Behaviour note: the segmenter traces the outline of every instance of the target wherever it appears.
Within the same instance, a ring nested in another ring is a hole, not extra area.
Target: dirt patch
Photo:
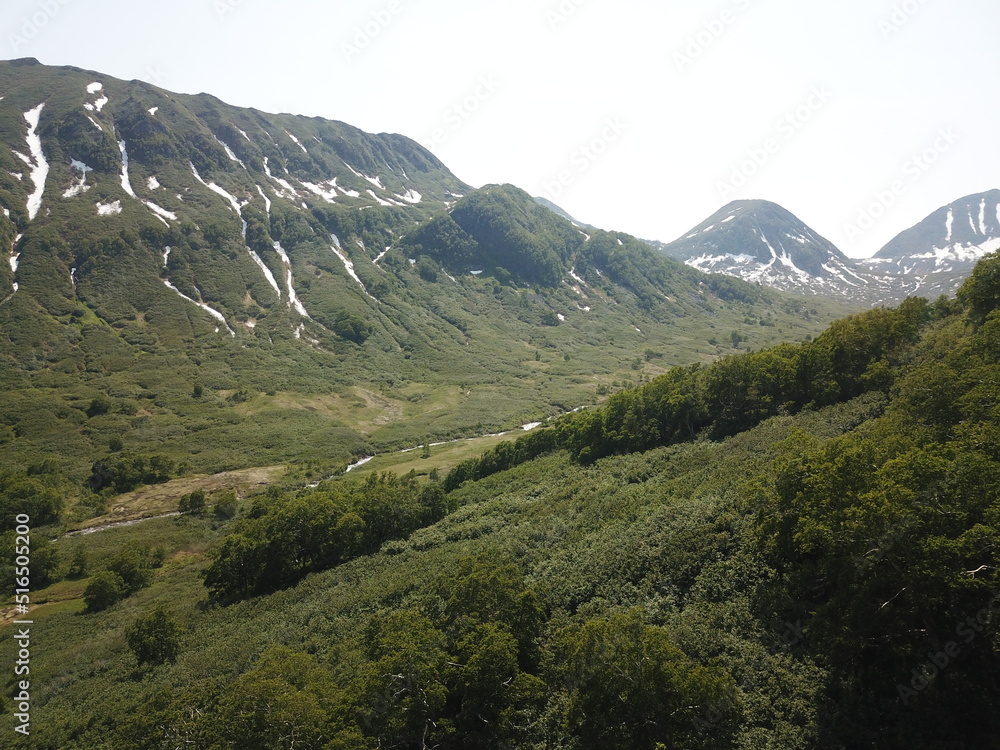
[[[403,411],[401,405],[393,402],[378,394],[362,388],[355,388],[356,393],[363,399],[368,407],[377,411],[378,415],[373,420],[373,425],[380,426],[399,421],[403,418]]]
[[[143,487],[115,498],[112,513],[88,520],[78,526],[79,530],[168,513],[176,511],[181,497],[197,490],[203,490],[208,496],[208,503],[212,504],[212,496],[233,490],[239,497],[272,484],[284,474],[285,466],[258,467],[209,475],[201,475],[181,478],[162,484]]]

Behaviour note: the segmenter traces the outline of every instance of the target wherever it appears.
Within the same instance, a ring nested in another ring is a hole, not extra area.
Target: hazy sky
[[[1000,4],[993,0],[509,0],[487,3],[470,0],[281,0],[6,0],[0,31],[1,58],[35,57],[45,64],[73,65],[186,93],[209,92],[232,104],[341,120],[373,132],[399,132],[426,144],[462,179],[475,185],[507,181],[555,201],[580,220],[650,239],[673,240],[733,198],[765,198],[780,203],[852,256],[868,255],[931,211],[962,196],[1000,186],[1000,107],[995,87],[1000,79]]]

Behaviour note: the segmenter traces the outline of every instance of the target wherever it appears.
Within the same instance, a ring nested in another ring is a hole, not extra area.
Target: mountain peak
[[[732,201],[678,239],[662,248],[664,252],[699,270],[730,275],[792,292],[855,298],[857,290],[866,285],[866,281],[837,247],[783,207],[773,202],[761,199]]]
[[[926,274],[970,271],[981,257],[1000,248],[1000,190],[994,189],[985,192],[971,194],[938,209],[916,225],[900,233],[875,254],[869,262],[874,268],[900,273]]]

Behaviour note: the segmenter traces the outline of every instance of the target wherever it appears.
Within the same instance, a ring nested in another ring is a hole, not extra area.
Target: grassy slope
[[[206,520],[163,519],[85,537],[95,567],[128,540],[165,545],[169,559],[152,586],[103,614],[81,615],[81,602],[65,598],[82,589],[79,583],[62,583],[35,597],[55,601],[34,611],[38,636],[33,653],[37,697],[38,747],[101,747],[95,734],[85,732],[80,745],[71,744],[69,732],[86,716],[119,715],[140,706],[161,688],[197,696],[214,692],[253,663],[268,643],[278,642],[313,651],[335,671],[349,668],[369,615],[425,600],[432,588],[464,559],[481,554],[513,554],[556,621],[576,613],[590,617],[633,605],[645,608],[654,622],[671,626],[688,639],[704,639],[720,618],[730,621],[746,608],[747,581],[738,558],[730,567],[707,564],[724,550],[739,546],[740,524],[730,515],[734,497],[760,472],[767,471],[774,445],[797,429],[825,438],[852,428],[882,408],[870,399],[794,418],[779,418],[725,443],[697,443],[605,460],[587,469],[572,465],[558,454],[459,490],[464,507],[438,524],[384,548],[382,553],[311,577],[292,590],[220,609],[201,610],[205,595],[197,574],[206,565],[204,550],[225,530]],[[123,651],[122,630],[137,615],[164,604],[187,628],[179,663],[137,679],[132,657]],[[739,649],[715,635],[698,647],[703,657],[715,656],[735,672],[761,679],[777,657],[764,654],[759,664],[748,664]],[[685,609],[683,604],[689,588],[717,587],[722,609]],[[773,626],[776,641],[784,633],[779,623],[747,622],[727,638],[749,642]],[[766,699],[775,702],[775,716],[761,709],[756,721],[773,726],[776,714],[791,708],[778,689]],[[806,662],[781,666],[805,682],[815,668]],[[808,736],[809,715],[803,728],[778,719],[781,732]],[[8,659],[10,644],[4,640],[0,660]]]

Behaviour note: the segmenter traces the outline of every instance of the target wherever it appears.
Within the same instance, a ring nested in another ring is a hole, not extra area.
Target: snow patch
[[[206,183],[202,178],[193,164],[193,162],[188,162],[196,179],[203,185],[209,189],[227,200],[230,204],[235,212],[239,215],[242,207],[235,197],[219,186],[215,183]]]
[[[387,207],[396,206],[405,206],[405,204],[395,201],[388,200],[384,200],[376,195],[371,189],[365,190],[379,205]]]
[[[127,152],[126,144],[124,140],[119,140],[118,143],[122,158],[121,183],[122,187],[127,194],[136,199],[137,197],[131,185],[129,175],[129,160]]]
[[[104,130],[102,126],[95,120],[91,117],[88,115],[87,117],[90,121],[99,131],[104,132]]]
[[[304,307],[298,299],[295,290],[290,258],[279,242],[275,241],[273,244],[274,249],[279,255],[286,269],[286,283],[289,300],[289,305],[295,309],[302,316],[308,318],[310,317]]]
[[[308,152],[299,140],[292,134],[288,131],[284,130],[285,133],[304,153],[308,155]]]
[[[74,159],[71,162],[71,168],[76,171],[80,172],[79,182],[73,185],[63,193],[63,198],[72,198],[90,189],[90,186],[86,185],[86,173],[94,170],[82,162]]]
[[[43,103],[25,113],[24,117],[28,124],[29,128],[26,140],[33,161],[25,160],[31,168],[30,177],[35,187],[34,192],[27,198],[27,208],[29,220],[33,220],[40,209],[46,181],[49,170],[49,165],[44,156],[40,137],[37,132],[41,112],[45,105]]]
[[[954,210],[951,208],[949,208],[946,221],[946,226],[947,234],[945,242],[947,243],[951,241],[953,235],[954,215]]]
[[[342,250],[340,240],[335,234],[330,234],[334,244],[330,247],[333,251],[343,263],[348,274],[361,288],[365,295],[374,301],[379,301],[369,293],[355,271],[354,265]]]
[[[391,246],[387,246],[373,261],[373,263],[377,265],[391,249]]]
[[[218,143],[223,146],[226,153],[230,160],[235,162],[239,164],[245,171],[247,166],[238,158],[229,145],[224,142],[216,136],[213,136]]]
[[[265,173],[268,177],[278,183],[281,187],[285,189],[289,195],[285,195],[284,193],[278,193],[282,197],[293,198],[298,197],[298,193],[286,180],[277,177],[273,175],[269,167],[269,161],[268,157],[265,157],[263,162]]]
[[[148,111],[151,116],[155,116],[159,108],[160,107],[153,107],[148,110]]]
[[[987,231],[985,222],[986,204],[986,198],[984,197],[981,201],[979,214],[980,232],[983,236],[987,236]]]
[[[281,295],[281,290],[273,274],[269,268],[255,251],[247,247],[247,250],[254,262],[256,263],[263,273],[268,282],[275,291],[280,299]]]
[[[540,422],[533,422],[526,424],[522,425],[521,428],[524,431],[530,431],[535,429],[539,427],[544,423]]]
[[[96,205],[98,214],[102,216],[107,216],[120,214],[122,211],[121,200],[117,200],[109,203],[102,203],[98,202]]]
[[[300,180],[301,184],[309,190],[309,191],[322,198],[329,203],[336,203],[337,191],[335,183],[330,189],[325,189],[321,186],[313,183]]]
[[[163,283],[181,297],[202,309],[223,325],[231,336],[235,338],[235,332],[231,329],[222,313],[212,308],[203,302],[196,301],[184,294],[167,279],[162,279]],[[217,327],[216,332],[220,331]]]
[[[733,221],[736,217],[735,215],[731,215],[725,219],[720,223],[724,224]]]
[[[94,94],[103,89],[103,84],[99,82],[93,82],[86,87],[87,93]]]
[[[415,204],[420,203],[422,199],[422,195],[420,193],[413,190],[408,190],[402,195],[395,194],[396,197],[408,203]]]
[[[270,199],[266,195],[260,185],[256,185],[258,192],[262,198],[265,202],[266,213],[270,213],[272,203]]]
[[[564,322],[566,321],[566,317],[562,314],[557,314],[557,317],[559,321]]]
[[[161,186],[155,176],[152,176],[147,179],[147,185],[149,190],[155,190],[160,188]]]
[[[175,214],[165,209],[150,201],[145,201],[145,204],[159,217],[176,221],[177,217]]]

